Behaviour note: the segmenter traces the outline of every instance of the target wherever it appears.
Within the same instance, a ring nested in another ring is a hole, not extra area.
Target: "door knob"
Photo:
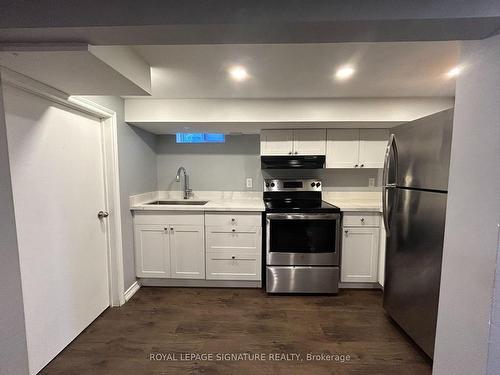
[[[105,218],[109,216],[109,213],[104,211],[99,211],[97,215],[98,218],[100,219]]]

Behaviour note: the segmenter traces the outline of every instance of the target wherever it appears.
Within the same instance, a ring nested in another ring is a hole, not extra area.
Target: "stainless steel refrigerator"
[[[387,149],[384,168],[383,213],[387,236],[386,247],[386,262],[383,305],[386,311],[395,321],[429,357],[433,358],[439,294],[446,208],[453,116],[453,108],[417,120],[392,129]]]

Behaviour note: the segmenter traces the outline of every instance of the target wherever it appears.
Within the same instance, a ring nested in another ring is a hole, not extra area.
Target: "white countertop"
[[[382,207],[380,202],[373,200],[331,200],[322,199],[326,202],[334,205],[338,207],[343,211],[362,211],[364,212],[369,211],[382,212]]]
[[[382,212],[381,192],[327,192],[323,192],[323,200],[338,207],[343,211],[367,211]]]
[[[209,201],[204,205],[149,205],[148,202],[152,202],[158,200],[183,200],[179,192],[170,192],[161,191],[145,193],[130,197],[130,210],[178,211],[234,211],[261,212],[265,211],[265,207],[262,197],[262,193],[246,192],[195,192],[190,200],[198,200]],[[357,212],[367,211],[382,212],[380,193],[371,194],[328,192],[323,192],[323,200],[338,207],[343,211],[359,211]]]
[[[265,206],[262,197],[262,193],[256,192],[193,192],[193,198],[188,199],[191,201],[209,201],[204,205],[150,205],[146,203],[161,200],[183,200],[181,194],[176,191],[160,191],[141,194],[130,197],[130,210],[190,211],[235,211],[260,212],[265,211]]]
[[[210,200],[204,205],[155,205],[141,204],[133,206],[129,209],[134,210],[153,210],[184,211],[252,211],[261,212],[265,210],[265,208],[263,200],[255,199],[243,199],[239,200],[231,199],[220,199],[218,200]]]

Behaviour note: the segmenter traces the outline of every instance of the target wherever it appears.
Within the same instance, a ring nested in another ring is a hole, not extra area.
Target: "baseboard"
[[[339,284],[339,288],[344,289],[381,289],[381,285],[379,283],[359,282],[340,282]]]
[[[262,288],[262,281],[252,281],[230,280],[216,280],[194,279],[174,279],[152,278],[141,278],[140,281],[141,285],[146,286],[178,287],[204,287],[227,288]]]
[[[132,296],[140,289],[141,285],[139,282],[140,281],[135,281],[125,292],[124,294],[125,302],[129,301]]]

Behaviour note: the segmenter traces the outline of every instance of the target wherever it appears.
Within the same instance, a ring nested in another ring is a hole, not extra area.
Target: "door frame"
[[[120,306],[125,303],[122,235],[119,175],[119,167],[117,133],[117,116],[116,112],[80,96],[72,96],[6,68],[0,67],[0,86],[8,85],[59,104],[99,118],[101,122],[101,131],[104,179],[104,197],[107,211],[111,214],[107,218],[106,233],[109,298],[110,307]]]

